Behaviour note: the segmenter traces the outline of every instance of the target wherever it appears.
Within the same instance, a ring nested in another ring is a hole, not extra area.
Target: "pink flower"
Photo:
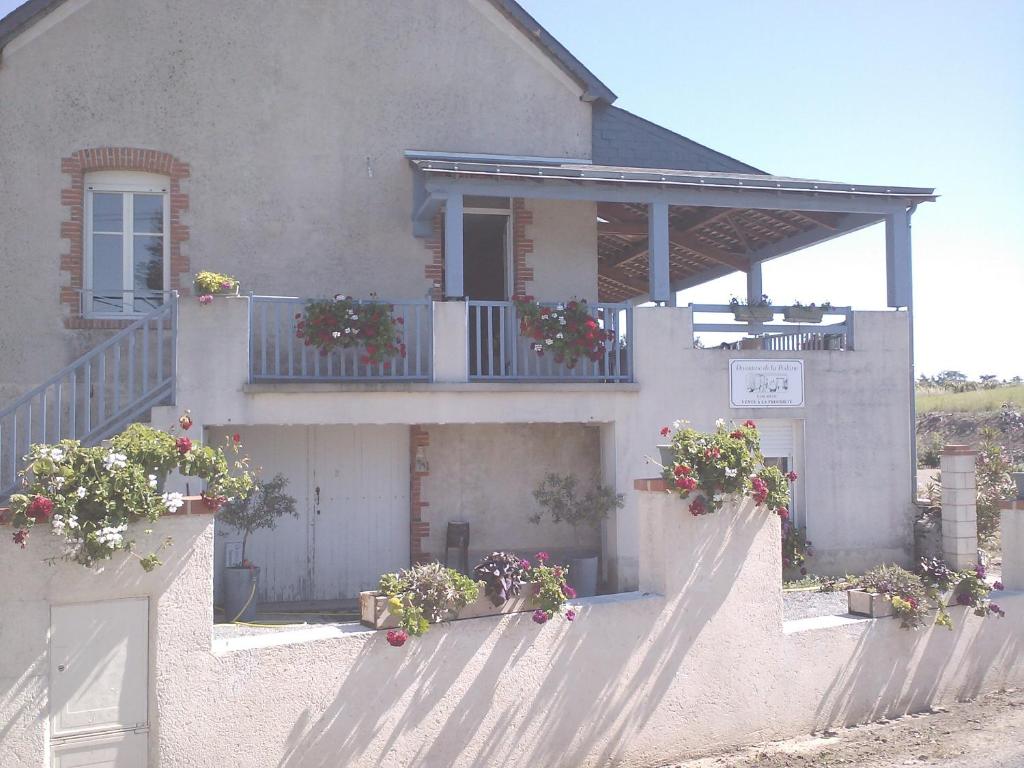
[[[563,586],[562,591],[564,595],[567,599],[574,599],[577,597],[577,593],[575,589],[567,584]]]
[[[176,440],[175,446],[180,454],[187,454],[191,450],[192,446],[191,440],[187,437],[181,437]]]
[[[689,504],[689,510],[693,516],[699,516],[706,513],[706,508],[702,497],[699,497]]]
[[[753,420],[748,420],[743,423],[743,426],[747,428],[756,429],[756,424]]]
[[[565,616],[566,620],[571,622],[575,620],[577,614],[574,610],[570,609],[565,612]]]
[[[794,471],[790,471],[786,476],[789,481],[794,482],[798,479],[798,474]]]
[[[535,559],[542,564],[547,562],[550,558],[550,555],[545,551],[541,551],[536,554]]]
[[[779,507],[777,510],[777,515],[784,520],[788,519],[789,515],[789,510],[785,507]]]
[[[221,282],[221,289],[226,291],[231,290],[235,285],[230,281],[225,280]]]
[[[528,570],[532,567],[529,561],[525,559],[521,559],[520,561],[520,565],[524,570]]]
[[[211,304],[213,300],[213,296],[209,294],[205,294],[198,297],[198,301],[200,305],[207,305]]]
[[[188,411],[179,418],[179,423],[183,430],[189,430],[193,424],[193,422]]]
[[[388,631],[386,637],[389,644],[394,647],[402,647],[408,639],[408,633],[402,629],[393,629]]]
[[[662,427],[661,430],[661,436],[663,437],[667,437],[672,434],[672,430],[667,427]]]
[[[538,609],[533,612],[532,617],[533,621],[538,624],[543,624],[547,622],[549,618],[549,616],[547,612],[541,609]]]

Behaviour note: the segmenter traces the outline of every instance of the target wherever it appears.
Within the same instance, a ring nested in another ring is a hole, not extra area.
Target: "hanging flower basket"
[[[402,327],[405,318],[393,316],[394,306],[373,300],[361,301],[339,294],[332,300],[311,301],[306,306],[304,313],[296,314],[297,326],[296,336],[304,341],[305,346],[314,346],[323,357],[335,349],[361,348],[362,352],[358,361],[365,365],[380,364],[388,366],[393,358],[406,357],[406,346],[403,341]]]
[[[574,300],[553,307],[543,306],[536,302],[532,296],[514,296],[513,300],[519,317],[519,328],[521,336],[530,340],[530,349],[540,357],[551,354],[556,362],[572,369],[582,357],[597,362],[605,355],[607,341],[614,340],[614,332],[602,329],[596,317],[590,315],[587,300]]]

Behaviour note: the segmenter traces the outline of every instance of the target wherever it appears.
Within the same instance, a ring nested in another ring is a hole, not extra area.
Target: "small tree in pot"
[[[289,482],[283,475],[277,474],[271,480],[257,482],[255,491],[247,499],[227,502],[218,515],[222,522],[243,532],[241,565],[224,568],[225,600],[225,612],[229,621],[250,621],[256,617],[256,592],[260,568],[252,565],[246,555],[248,538],[254,532],[261,529],[273,530],[282,516],[287,515],[297,518],[296,500],[284,490]]]
[[[549,473],[532,494],[541,509],[529,517],[531,522],[539,524],[546,512],[554,523],[566,522],[572,526],[579,542],[579,528],[583,526],[597,530],[603,520],[607,518],[610,512],[623,506],[623,495],[615,493],[612,488],[599,484],[581,497],[577,493],[578,482],[575,476]],[[584,597],[597,594],[598,555],[574,559],[569,564],[569,580],[579,596]]]

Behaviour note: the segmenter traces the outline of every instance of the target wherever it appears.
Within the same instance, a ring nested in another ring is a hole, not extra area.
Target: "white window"
[[[87,317],[121,317],[143,314],[162,304],[169,279],[169,214],[168,179],[157,175],[133,172],[97,172],[86,175],[86,207],[85,267],[83,309]]]

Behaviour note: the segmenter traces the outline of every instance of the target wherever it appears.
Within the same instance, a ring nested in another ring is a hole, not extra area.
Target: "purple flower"
[[[998,591],[1002,591],[1004,590],[1004,586],[1002,582],[998,580],[992,584],[994,590]]]
[[[564,596],[568,599],[574,599],[577,597],[577,593],[575,589],[567,584],[563,585],[562,589]]]
[[[992,613],[997,615],[1000,617],[1005,617],[1005,611],[998,605],[994,603],[989,603],[988,610]]]
[[[542,625],[548,621],[549,617],[547,612],[541,609],[536,609],[532,615],[532,618],[535,623]]]
[[[572,609],[570,609],[565,612],[565,616],[566,620],[571,622],[575,620],[577,613]]]
[[[531,565],[529,561],[525,559],[521,559],[520,562],[521,567],[525,570],[529,570],[531,567]]]
[[[213,302],[213,296],[208,294],[198,296],[198,302],[202,305],[207,305]]]
[[[985,566],[979,563],[975,567],[975,571],[978,579],[984,579],[986,575],[986,571]]]

